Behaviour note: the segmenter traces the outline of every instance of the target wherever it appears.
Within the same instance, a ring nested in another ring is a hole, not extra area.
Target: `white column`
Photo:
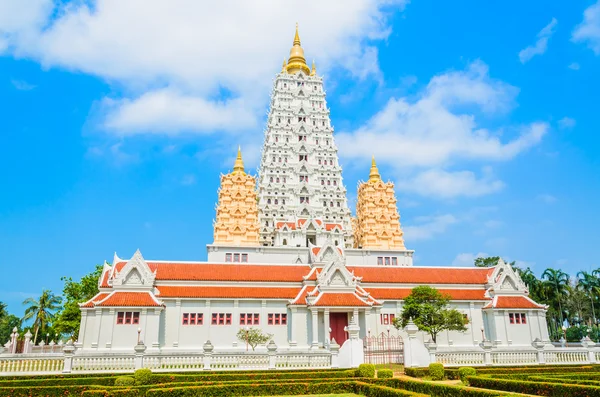
[[[166,324],[173,323],[172,327],[176,327],[174,334],[174,339],[172,343],[173,347],[179,347],[180,331],[182,323],[182,316],[181,299],[176,299],[175,304],[175,312],[177,317],[173,322],[173,319],[165,319]]]
[[[290,310],[290,318],[287,325],[289,332],[290,337],[289,344],[291,347],[297,345],[297,333],[296,329],[298,325],[297,322],[298,321],[297,316],[298,316],[297,311],[297,307],[292,306]]]
[[[475,326],[474,317],[473,312],[474,314],[474,302],[470,302],[469,307],[469,314],[470,322],[471,334],[473,345],[477,344],[475,331]]]
[[[81,310],[81,319],[80,328],[77,340],[73,342],[79,347],[82,347],[84,344],[84,340],[85,338],[88,319],[88,311],[88,309]]]
[[[317,309],[311,309],[312,319],[312,343],[311,348],[318,348],[318,313]]]
[[[102,309],[98,307],[95,311],[95,315],[96,319],[95,324],[95,333],[92,344],[92,348],[98,348],[101,334],[102,318]]]
[[[208,331],[207,333],[209,341],[211,339],[212,321],[212,315],[211,302],[210,300],[206,300],[206,310],[207,316],[205,324],[209,325],[208,326]]]
[[[328,349],[329,347],[331,338],[330,329],[330,314],[329,309],[325,309],[324,314],[324,323],[325,341],[325,345]]]

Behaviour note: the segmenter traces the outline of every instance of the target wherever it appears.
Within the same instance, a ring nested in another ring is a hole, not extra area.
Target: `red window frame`
[[[268,325],[287,325],[287,313],[269,313],[268,316]]]
[[[129,312],[119,311],[121,312],[117,312],[117,317],[116,324],[121,325],[135,325],[139,324],[140,320],[140,312]]]
[[[526,313],[521,313],[521,323],[523,324],[527,324]]]
[[[247,263],[248,261],[248,255],[247,253],[243,253],[242,255],[241,253],[241,262],[243,263]]]
[[[514,317],[514,313],[509,313],[509,322],[510,324],[514,324],[515,322]]]

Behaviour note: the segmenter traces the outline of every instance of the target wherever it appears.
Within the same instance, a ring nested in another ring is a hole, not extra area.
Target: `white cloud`
[[[508,112],[515,104],[515,98],[518,92],[517,88],[489,77],[487,65],[480,61],[472,62],[464,71],[452,71],[433,77],[425,89],[417,95],[416,99],[402,98],[391,98],[383,108],[362,126],[354,131],[339,133],[337,137],[338,146],[342,155],[347,158],[368,160],[372,154],[381,162],[390,164],[398,174],[395,178],[401,188],[421,194],[445,197],[470,196],[479,196],[499,191],[504,185],[501,181],[496,180],[485,167],[482,177],[471,171],[449,171],[444,168],[461,160],[474,161],[507,161],[540,142],[549,129],[546,123],[534,122],[527,125],[509,126],[492,131],[477,125],[475,113],[485,113],[487,117]],[[501,140],[502,136],[512,136],[511,138]]]
[[[563,117],[562,119],[558,120],[558,126],[562,129],[570,129],[576,126],[576,120],[572,118],[568,117]]]
[[[450,225],[457,223],[456,217],[450,214],[434,216],[420,217],[415,219],[415,225],[403,226],[404,234],[408,240],[412,241],[429,239],[438,234],[444,233]]]
[[[575,62],[574,62],[568,65],[568,67],[569,69],[574,70],[579,70],[580,68],[580,67],[579,63]]]
[[[388,11],[402,9],[408,0],[354,0],[345,2],[341,13],[339,3],[307,0],[299,7],[290,7],[288,3],[267,1],[242,2],[238,1],[199,2],[194,0],[175,0],[167,2],[139,0],[119,1],[97,0],[68,3],[45,1],[25,5],[21,0],[0,0],[0,4],[8,4],[10,8],[29,16],[16,24],[9,18],[0,18],[0,38],[4,39],[4,49],[15,56],[33,58],[47,67],[59,67],[94,75],[122,86],[128,98],[103,102],[112,105],[102,111],[106,118],[103,126],[118,133],[175,133],[180,131],[205,133],[217,130],[233,131],[255,127],[267,104],[271,78],[279,69],[283,58],[288,56],[293,36],[295,22],[299,22],[302,42],[308,62],[315,58],[320,73],[330,70],[344,70],[359,80],[371,76],[381,79],[377,51],[371,42],[387,38],[390,32],[386,19]],[[36,11],[23,12],[24,8],[35,8]]]
[[[22,80],[18,80],[12,79],[14,80],[11,80],[12,85],[18,90],[24,91],[28,91],[32,90],[36,88],[36,85],[34,85]]]
[[[476,258],[484,258],[490,256],[486,253],[481,252],[476,254],[472,253],[461,253],[456,256],[452,263],[452,266],[458,266],[463,267],[474,266],[474,262]]]
[[[537,199],[547,204],[553,204],[557,202],[558,200],[556,197],[550,194],[541,194],[537,196]]]
[[[446,198],[452,198],[460,196],[475,197],[493,193],[501,190],[504,186],[503,182],[495,179],[490,175],[485,175],[480,179],[472,171],[464,171],[450,172],[439,169],[431,169],[418,174],[413,179],[397,181],[396,186],[402,191],[411,191],[424,196],[432,196]]]
[[[572,40],[575,42],[581,42],[586,43],[589,48],[593,50],[596,55],[600,55],[600,0],[599,0],[584,11],[583,20],[574,30],[572,34]]]
[[[557,24],[556,18],[552,18],[551,22],[542,29],[537,35],[537,41],[532,45],[527,47],[519,52],[519,57],[520,61],[524,64],[532,58],[537,55],[541,55],[545,53],[547,49],[548,41],[555,31],[555,28]]]

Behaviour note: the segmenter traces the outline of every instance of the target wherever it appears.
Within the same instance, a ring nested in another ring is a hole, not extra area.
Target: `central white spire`
[[[321,77],[317,76],[314,65],[312,71],[305,64],[301,65],[298,54],[303,54],[297,30],[292,51],[295,58],[290,56],[290,61],[275,78],[259,173],[259,204],[260,244],[271,246],[307,247],[309,242],[320,246],[329,238],[342,247],[352,247],[351,213],[348,206],[331,125]]]

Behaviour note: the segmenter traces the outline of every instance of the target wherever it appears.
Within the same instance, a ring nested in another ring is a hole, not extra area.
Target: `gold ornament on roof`
[[[375,160],[374,155],[372,158],[372,163],[369,176],[369,182],[374,182],[381,181],[381,177],[378,170]]]
[[[299,71],[303,71],[305,74],[309,75],[311,71],[306,62],[304,55],[304,51],[301,46],[301,42],[299,37],[298,28],[298,24],[296,24],[296,28],[295,35],[292,47],[290,51],[290,55],[286,69],[288,73],[293,74]]]
[[[244,165],[241,153],[241,147],[238,147],[238,152],[237,157],[235,161],[233,170],[232,174],[236,175],[239,174],[245,175],[245,172]]]
[[[287,60],[284,58],[283,60],[282,73],[286,73],[287,71]]]
[[[311,76],[315,76],[316,74],[316,70],[315,61],[313,60],[310,74]]]

